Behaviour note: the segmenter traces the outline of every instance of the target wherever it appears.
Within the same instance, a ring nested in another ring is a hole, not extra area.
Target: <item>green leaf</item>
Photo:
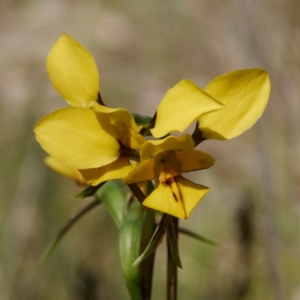
[[[144,116],[134,113],[132,113],[132,115],[137,125],[144,125],[150,123],[152,119],[153,118],[148,116]]]
[[[179,253],[178,244],[178,239],[175,230],[174,225],[172,221],[170,221],[168,227],[168,232],[167,230],[168,236],[168,241],[170,248],[172,259],[177,266],[182,269],[182,266]]]
[[[132,202],[124,219],[124,221],[120,230],[119,241],[119,246],[121,263],[123,274],[127,288],[132,300],[143,300],[141,286],[141,265],[133,269],[132,264],[137,256],[140,254],[141,241],[142,237],[143,225],[143,209],[141,205],[136,201]]]
[[[103,203],[104,206],[112,218],[118,229],[120,229],[121,226],[123,222],[125,206],[126,204],[126,194],[122,187],[117,182],[113,181],[108,181],[104,187],[96,193],[96,198]]]
[[[97,192],[99,188],[105,184],[105,182],[100,183],[99,185],[95,186],[90,186],[88,187],[84,190],[77,194],[72,197],[72,198],[77,199],[81,199],[92,196]]]
[[[179,228],[179,232],[184,234],[188,236],[196,239],[207,244],[214,246],[219,246],[218,244],[206,238],[201,235],[195,233],[187,229],[181,228]]]
[[[164,235],[167,229],[171,216],[166,214],[163,214],[162,218],[157,226],[155,231],[149,243],[144,251],[135,261],[132,266],[134,267],[136,266],[143,260],[156,250],[157,248],[161,243]]]

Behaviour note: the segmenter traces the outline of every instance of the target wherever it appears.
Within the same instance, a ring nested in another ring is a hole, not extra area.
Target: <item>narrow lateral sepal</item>
[[[179,228],[179,233],[181,233],[198,240],[199,241],[200,241],[209,245],[214,246],[219,246],[218,244],[213,241],[210,241],[212,240],[206,238],[201,235],[195,233],[187,229],[183,228]]]
[[[182,269],[182,266],[179,253],[178,244],[178,239],[175,230],[174,225],[172,221],[170,221],[168,227],[167,235],[168,237],[168,241],[170,248],[172,259],[173,261],[177,266],[178,267]]]
[[[99,188],[103,186],[105,182],[103,182],[98,185],[94,186],[90,186],[85,189],[77,194],[73,196],[72,197],[72,198],[77,199],[81,199],[92,196],[97,192]]]
[[[171,216],[166,214],[163,214],[162,218],[157,226],[155,231],[149,243],[143,253],[136,259],[132,265],[132,268],[136,266],[143,260],[147,257],[154,252],[161,243],[164,235],[166,231],[171,218]]]

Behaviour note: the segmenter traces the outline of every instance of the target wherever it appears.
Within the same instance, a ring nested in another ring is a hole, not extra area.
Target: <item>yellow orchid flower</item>
[[[79,171],[78,170],[67,166],[58,161],[52,157],[51,156],[47,156],[44,161],[47,166],[58,173],[73,180],[80,185],[85,186],[86,186],[86,182]]]
[[[176,131],[183,132],[194,120],[198,121],[200,131],[203,139],[214,139],[225,140],[233,138],[239,135],[244,131],[250,128],[261,116],[268,102],[270,91],[270,83],[267,72],[261,69],[248,69],[231,72],[220,76],[212,80],[203,91],[190,81],[184,80],[180,82],[168,92],[162,100],[157,110],[157,116],[155,126],[151,131],[154,137],[161,137],[172,131]]]
[[[180,173],[210,168],[214,163],[214,159],[209,155],[201,151],[195,150],[193,140],[190,135],[186,134],[178,137],[170,136],[162,140],[152,140],[148,141],[142,146],[140,154],[141,162],[123,179],[126,184],[138,183],[158,178],[158,187],[144,200],[143,205],[148,207],[174,216],[179,218],[186,219],[197,204],[210,189],[202,185],[197,184],[182,177]]]

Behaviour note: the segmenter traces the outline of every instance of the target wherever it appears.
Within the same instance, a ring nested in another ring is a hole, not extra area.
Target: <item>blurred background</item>
[[[46,155],[35,140],[33,130],[35,123],[46,114],[67,105],[51,85],[46,72],[45,61],[50,48],[62,32],[66,32],[86,47],[96,59],[101,78],[100,87],[103,100],[111,107],[124,107],[133,112],[151,116],[167,90],[182,79],[190,79],[203,87],[216,76],[237,69],[260,67],[269,71],[272,86],[271,97],[264,115],[253,128],[237,138],[229,141],[206,141],[197,147],[216,157],[215,167],[188,175],[195,181],[213,189],[181,225],[218,243],[217,248],[180,235],[180,248],[183,270],[179,270],[179,299],[232,300],[242,299],[267,300],[300,300],[300,254],[299,217],[300,167],[299,100],[300,78],[300,2],[296,0],[212,0],[162,1],[68,0],[36,1],[1,0],[0,5],[0,140],[0,300],[13,299],[50,300],[59,299],[129,299],[123,282],[118,254],[118,231],[103,207],[99,206],[79,221],[59,245],[51,257],[43,264],[39,263],[40,255],[71,214],[86,205],[91,199],[76,200],[69,197],[81,191],[74,183],[48,169],[42,161]],[[164,242],[157,253],[154,278],[153,299],[165,299],[166,249]]]

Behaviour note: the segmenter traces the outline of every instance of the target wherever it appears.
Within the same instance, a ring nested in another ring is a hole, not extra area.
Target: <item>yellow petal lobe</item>
[[[207,187],[199,184],[197,184],[182,177],[179,177],[177,181],[179,186],[186,215],[186,219],[198,203],[210,190],[211,189]]]
[[[200,116],[205,113],[217,110],[224,106],[218,102],[210,95],[204,91],[191,81],[189,80],[182,80],[169,90],[160,103],[157,109],[157,113],[155,127],[151,131],[154,137],[158,138],[175,131],[182,132],[194,121]]]
[[[89,102],[98,98],[99,86],[99,76],[96,64],[94,59],[90,52],[81,45],[75,40],[66,34],[62,34],[52,48],[47,59],[47,68],[50,79],[54,87],[68,103],[74,106],[88,107]]]
[[[35,127],[36,139],[41,145],[43,149],[53,157],[68,166],[78,169],[85,169],[101,167],[115,161],[119,156],[119,144],[116,138],[116,134],[108,120],[104,115],[94,113],[92,110],[78,107],[70,107],[58,110],[48,115],[39,121]]]
[[[198,120],[203,136],[207,139],[215,139],[224,140],[233,138],[239,135],[244,131],[250,128],[261,116],[268,102],[270,91],[270,83],[267,72],[261,69],[249,69],[231,72],[220,76],[210,82],[205,89],[205,91],[224,105],[220,110],[208,113],[199,117]]]
[[[44,161],[47,166],[58,173],[73,180],[82,185],[84,185],[87,183],[86,182],[79,171],[77,169],[69,167],[63,164],[57,160],[50,156],[47,156]]]
[[[93,186],[94,186],[106,181],[116,179],[120,179],[125,178],[128,174],[133,168],[130,164],[127,159],[121,158],[120,158],[115,161],[109,164],[99,168],[80,170],[79,170],[81,174],[86,181],[87,182]]]

